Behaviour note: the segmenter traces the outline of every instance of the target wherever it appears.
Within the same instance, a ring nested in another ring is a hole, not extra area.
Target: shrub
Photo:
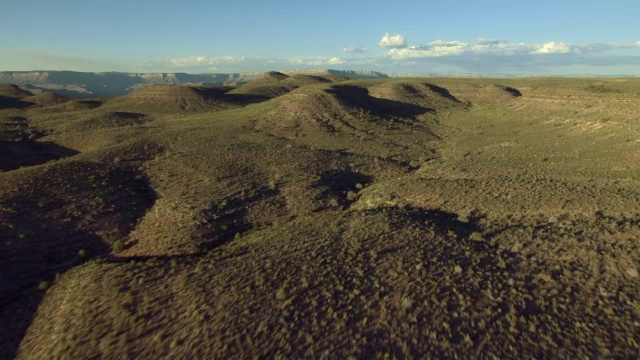
[[[123,240],[116,240],[112,245],[112,250],[114,253],[118,253],[123,251],[125,247],[125,245]]]

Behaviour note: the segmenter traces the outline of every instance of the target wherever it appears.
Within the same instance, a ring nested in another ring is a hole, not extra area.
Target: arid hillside
[[[381,358],[637,358],[640,349],[640,79],[385,79],[351,80],[339,74],[288,74],[269,72],[243,86],[152,85],[121,96],[84,99],[22,90],[13,85],[0,85],[0,319],[0,359],[163,358]]]

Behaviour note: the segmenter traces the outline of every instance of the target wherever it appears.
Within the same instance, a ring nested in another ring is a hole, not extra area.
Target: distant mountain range
[[[101,73],[65,71],[5,71],[0,73],[0,84],[16,84],[21,88],[35,93],[42,92],[52,92],[62,95],[87,98],[122,95],[150,85],[161,84],[188,85],[240,85],[261,78],[266,72],[249,72],[226,74],[198,74],[176,73],[132,73],[110,72]],[[281,72],[288,75],[300,74],[321,75],[335,75],[358,79],[389,78],[386,74],[374,71],[332,70],[294,70]]]

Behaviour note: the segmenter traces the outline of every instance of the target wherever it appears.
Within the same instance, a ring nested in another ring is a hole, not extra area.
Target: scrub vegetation
[[[14,86],[0,86],[0,319],[0,358],[422,358],[634,358],[640,350],[640,79],[400,79],[354,80],[335,76],[292,76],[271,72],[262,79],[239,87],[196,87],[156,85],[119,97],[78,100],[50,94],[33,95]]]

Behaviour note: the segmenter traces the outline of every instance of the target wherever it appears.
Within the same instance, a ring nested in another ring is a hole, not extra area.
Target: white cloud
[[[391,58],[396,59],[427,58],[454,56],[463,54],[465,50],[464,46],[459,46],[455,47],[447,46],[439,47],[441,46],[433,47],[413,46],[415,47],[411,47],[402,49],[391,49],[389,52]]]
[[[407,44],[407,39],[403,34],[391,35],[387,33],[378,44],[386,49],[378,54],[366,55],[364,47],[351,46],[343,48],[341,52],[319,56],[262,57],[254,56],[210,56],[206,55],[149,60],[145,61],[135,58],[114,60],[96,59],[68,56],[43,52],[12,52],[0,49],[0,56],[4,61],[0,70],[31,70],[35,69],[56,70],[140,72],[176,72],[197,73],[210,72],[227,73],[247,71],[291,70],[300,69],[323,68],[389,71],[424,72],[521,73],[556,73],[583,68],[594,74],[639,74],[637,69],[640,62],[640,41],[574,44],[563,42],[558,40],[538,43],[510,43],[505,40],[481,38],[474,42],[440,39],[420,45]],[[344,53],[353,53],[343,57]]]
[[[166,61],[166,65],[177,67],[209,66],[221,65],[228,64],[234,64],[241,63],[247,59],[244,57],[220,56],[222,57],[198,56],[194,57],[188,57],[173,59]]]
[[[506,41],[502,40],[498,40],[483,38],[482,37],[477,40],[477,45],[485,46],[492,45],[497,45],[506,43]]]
[[[406,36],[400,34],[392,35],[388,34],[390,33],[386,33],[379,41],[378,46],[382,47],[391,48],[403,48],[407,47],[407,41]]]
[[[537,49],[531,52],[533,54],[565,54],[573,52],[571,47],[562,42],[551,41],[543,44]]]
[[[436,40],[425,46],[422,45],[409,47],[400,49],[389,49],[389,55],[394,59],[403,59],[419,58],[440,57],[461,55],[468,49],[468,44],[458,41],[450,41]]]
[[[134,65],[140,71],[171,72],[220,72],[233,71],[238,68],[247,69],[263,66],[268,63],[269,59],[258,57],[232,56],[193,56],[189,57],[184,57],[160,60],[146,60]]]
[[[478,41],[478,43],[471,46],[468,50],[469,53],[477,55],[507,56],[511,56],[523,54],[527,54],[537,49],[536,45],[521,43],[517,43],[511,44],[505,41],[494,41],[490,42]]]
[[[429,43],[428,45],[432,47],[439,47],[443,48],[448,47],[458,47],[456,48],[464,47],[468,44],[458,41],[452,41],[436,40],[434,41]]]
[[[574,54],[598,53],[618,49],[627,49],[640,47],[640,42],[632,43],[602,43],[571,45],[561,42],[552,41],[541,44],[515,43],[509,43],[504,40],[494,40],[481,38],[474,44],[470,44],[460,41],[455,41],[436,40],[424,45],[410,46],[402,48],[397,48],[389,49],[387,55],[394,60],[407,59],[449,57],[466,55],[471,56],[507,56],[530,55]]]
[[[640,47],[640,41],[635,43],[599,43],[585,44],[572,46],[574,52],[581,53],[597,52],[601,52],[618,49],[628,49]]]
[[[363,53],[367,52],[367,48],[359,47],[346,47],[342,49],[344,52],[357,53]]]
[[[540,43],[510,43],[504,40],[480,38],[474,43],[466,43],[462,41],[435,40],[424,45],[417,45],[388,49],[384,55],[387,62],[379,61],[386,67],[422,69],[432,72],[446,71],[484,74],[527,73],[531,74],[542,73],[557,73],[562,69],[576,69],[580,67],[588,68],[591,74],[638,74],[637,70],[632,71],[626,70],[630,64],[640,64],[640,42],[575,44],[556,41]]]
[[[383,56],[386,60],[380,60],[381,66],[409,69],[421,69],[430,73],[439,72],[490,74],[507,74],[512,73],[525,74],[569,74],[564,70],[581,68],[589,69],[587,73],[594,74],[640,74],[637,70],[629,71],[630,66],[640,64],[640,42],[573,44],[557,41],[537,43],[510,43],[504,40],[480,38],[474,43],[466,43],[462,41],[435,40],[423,45],[415,45],[402,48],[388,49]]]
[[[317,66],[334,65],[338,65],[346,63],[346,61],[339,57],[297,57],[289,60],[289,63],[297,65]]]

